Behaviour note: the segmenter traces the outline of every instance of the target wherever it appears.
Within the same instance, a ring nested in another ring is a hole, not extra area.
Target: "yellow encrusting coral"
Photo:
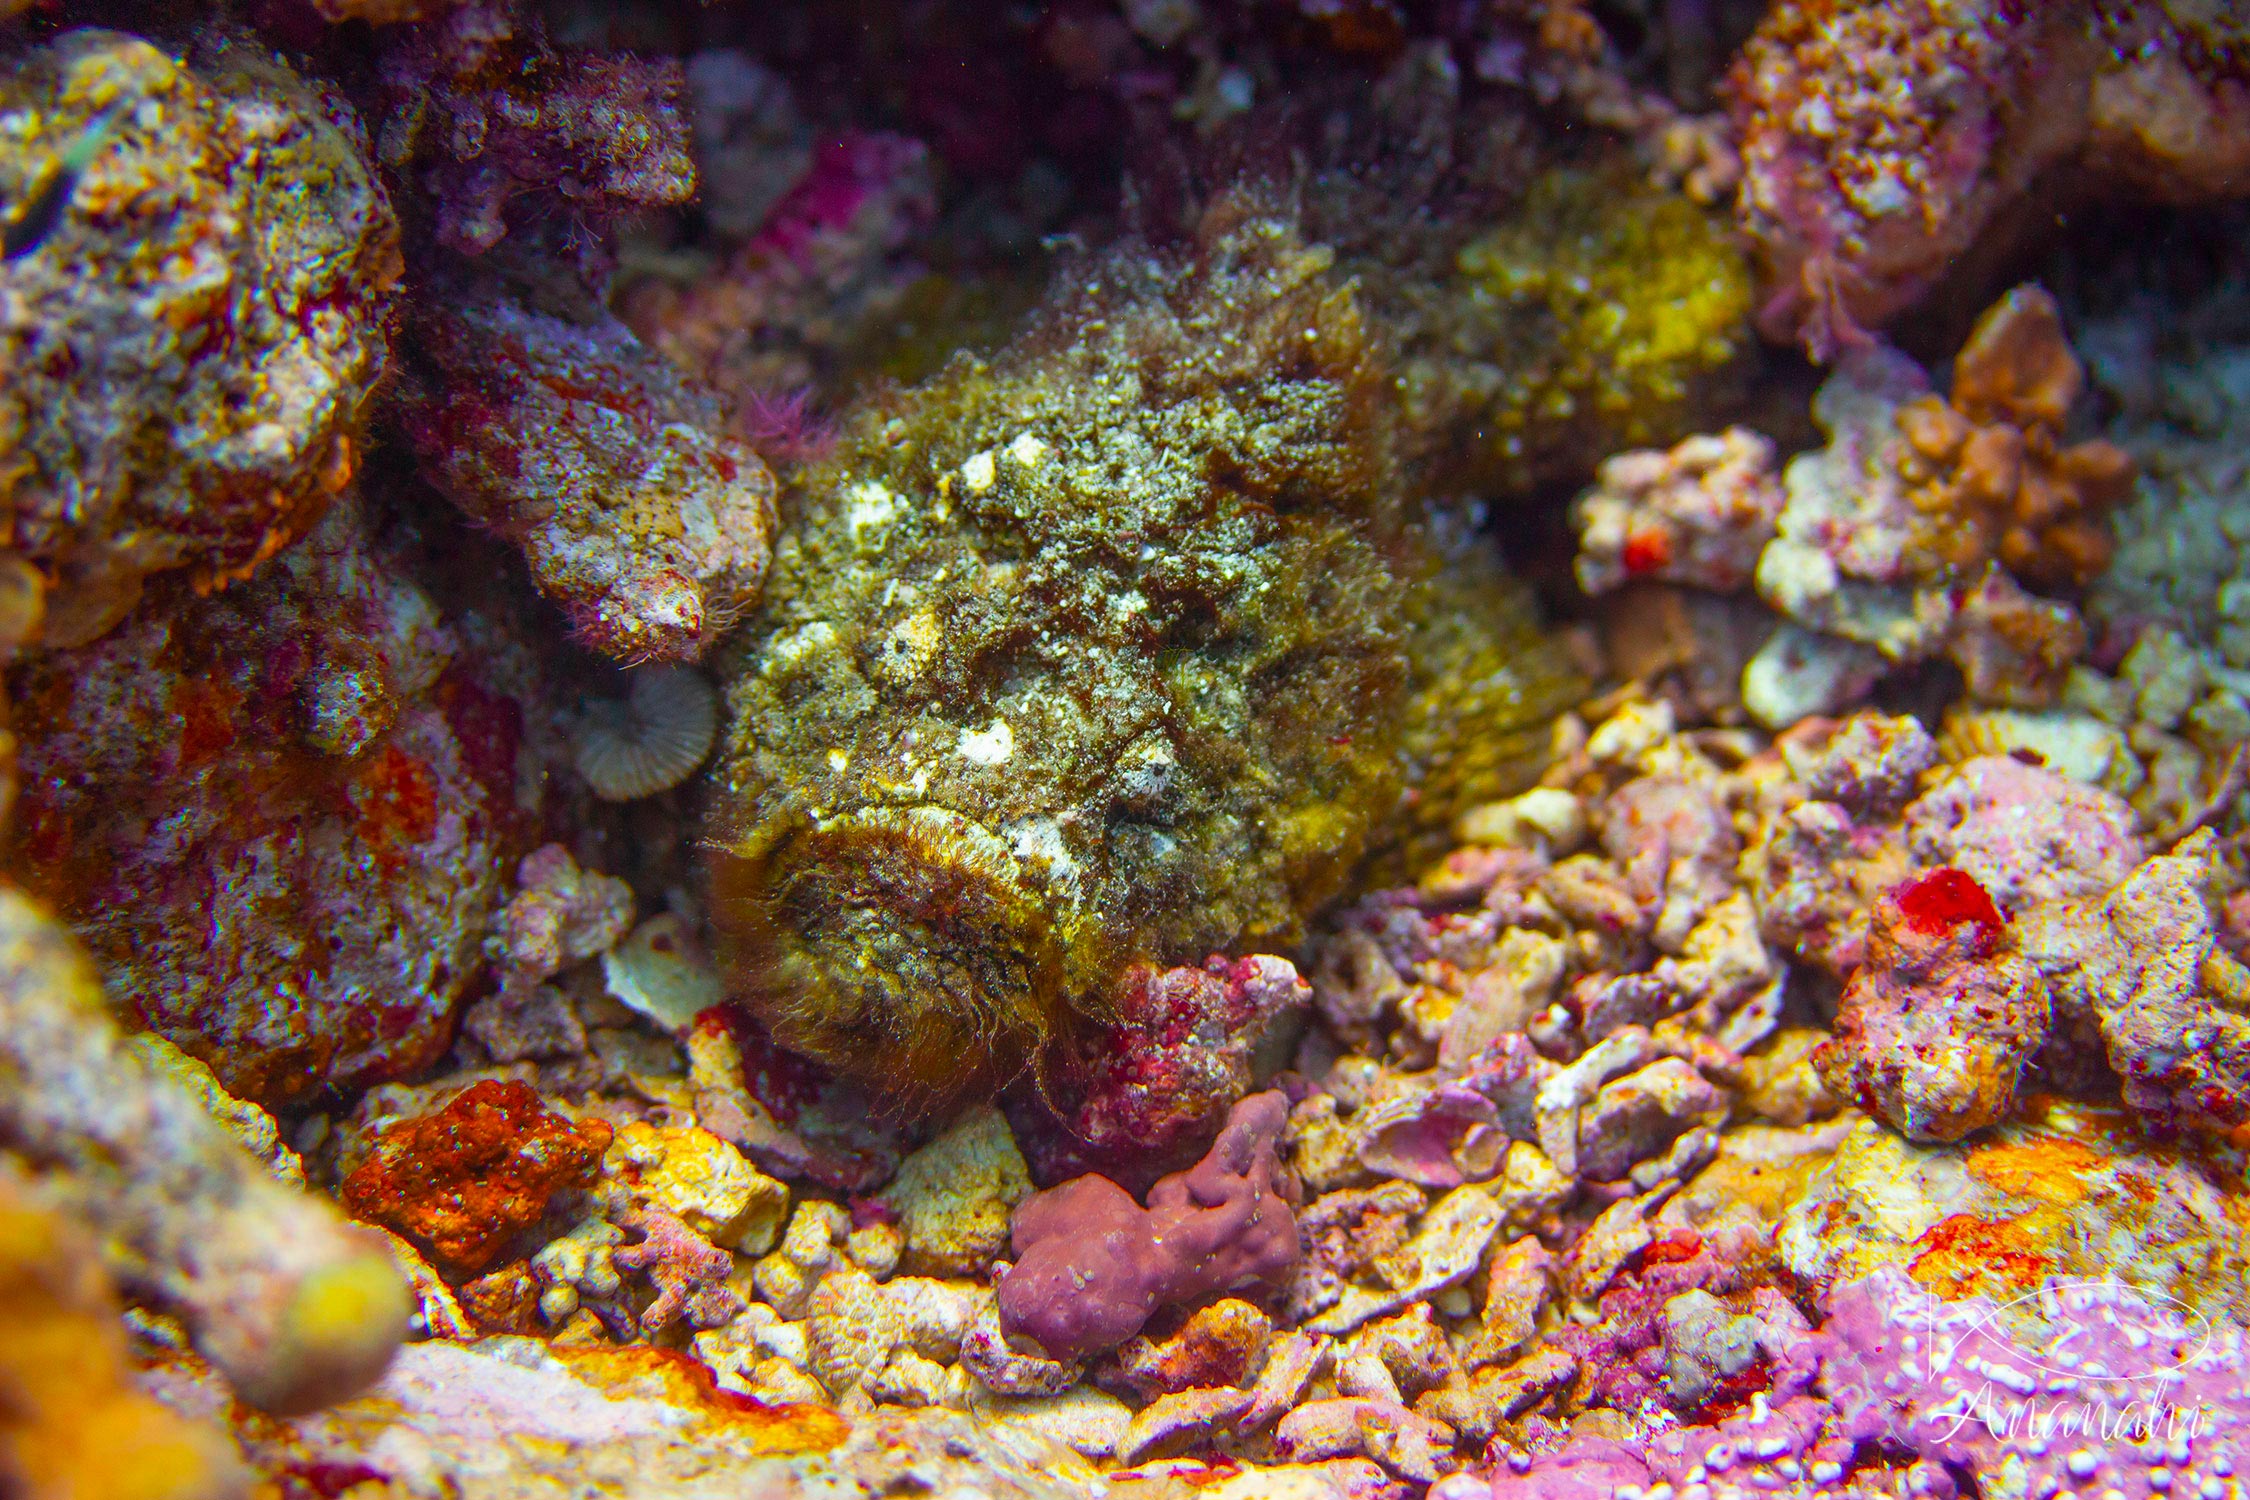
[[[1548,480],[1621,447],[1666,442],[1686,432],[1751,345],[1751,274],[1747,259],[1724,224],[1688,199],[1602,169],[1557,169],[1538,178],[1511,219],[1461,248],[1454,277],[1439,293],[1445,318],[1437,343],[1409,358],[1410,403],[1468,428],[1463,460],[1470,472],[1513,488]]]

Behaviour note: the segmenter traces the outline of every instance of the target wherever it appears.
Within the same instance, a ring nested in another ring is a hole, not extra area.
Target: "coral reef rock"
[[[1730,107],[1742,146],[1741,217],[1764,262],[1760,325],[1773,338],[1801,336],[1818,358],[1849,348],[1938,289],[1962,260],[1983,264],[2024,243],[2039,215],[2026,211],[2034,193],[2195,203],[2239,196],[2250,184],[2250,99],[2240,23],[2228,9],[2147,0],[2026,6],[1983,0],[1943,5],[1916,0],[1789,0],[1768,10],[1729,76]]]
[[[481,946],[515,857],[529,850],[519,779],[542,774],[528,748],[536,678],[476,644],[467,620],[447,620],[355,504],[342,504],[252,583],[166,611],[152,608],[84,649],[36,654],[14,678],[18,709],[42,725],[21,756],[29,793],[10,832],[13,865],[26,885],[58,907],[102,965],[109,991],[127,1013],[209,1064],[230,1091],[271,1106],[301,1100],[325,1084],[361,1086],[432,1063],[448,1043],[453,1012],[481,970]]]
[[[521,546],[540,590],[564,606],[583,642],[622,662],[692,659],[757,601],[774,529],[772,475],[749,447],[722,431],[715,401],[604,313],[580,323],[524,305],[499,288],[446,285],[417,309],[404,420],[427,477],[471,517]]]
[[[46,580],[43,638],[53,646],[81,645],[113,628],[136,604],[145,574],[185,567],[203,589],[244,578],[310,527],[358,470],[365,408],[385,360],[388,307],[403,267],[396,223],[357,119],[334,90],[299,77],[256,40],[213,31],[178,55],[123,33],[80,29],[11,59],[0,82],[0,201],[27,206],[58,194],[42,237],[19,248],[12,238],[0,276],[0,497],[9,519],[0,549],[34,563]]]

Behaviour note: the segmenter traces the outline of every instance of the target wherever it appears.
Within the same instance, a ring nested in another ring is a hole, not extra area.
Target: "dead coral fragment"
[[[436,1112],[384,1129],[368,1159],[343,1181],[341,1199],[354,1216],[395,1228],[453,1270],[475,1272],[489,1264],[517,1233],[537,1222],[558,1190],[590,1185],[611,1142],[611,1127],[597,1120],[574,1123],[545,1108],[536,1092],[524,1083],[486,1080],[461,1091]]]
[[[1940,868],[1893,887],[1872,915],[1865,963],[1844,991],[1833,1040],[1813,1057],[1824,1082],[1915,1141],[1951,1142],[1996,1123],[2012,1104],[2021,1074],[2047,1038],[2049,997],[2039,973],[2009,945],[2005,920],[1983,887],[1960,869]]]
[[[1722,435],[1689,437],[1667,452],[1636,450],[1604,461],[1595,486],[1577,500],[1573,520],[1581,540],[1576,575],[1588,594],[1602,594],[1636,579],[1659,579],[1727,593],[1747,586],[1754,575],[1759,552],[1771,537],[1784,502],[1772,441],[1744,428],[1728,428]]]
[[[2042,217],[2026,195],[2087,193],[2184,204],[2239,196],[2250,181],[2250,77],[2236,7],[2147,0],[2030,4],[2006,0],[1787,0],[1770,8],[1728,78],[1731,110],[1742,147],[1741,219],[1765,260],[1761,325],[1774,338],[1801,336],[1818,359],[1851,347],[1929,294],[1965,256],[1987,262],[2023,241]]]
[[[15,1172],[0,1170],[0,1315],[9,1331],[0,1348],[0,1487],[25,1500],[233,1500],[250,1495],[250,1483],[224,1434],[189,1421],[134,1387],[115,1300],[93,1247],[58,1216],[39,1207]]]
[[[489,944],[500,969],[503,1003],[522,1004],[537,986],[570,965],[608,952],[630,930],[635,912],[632,888],[620,879],[581,869],[561,844],[547,844],[524,858],[517,870],[518,891],[500,915]]]
[[[1273,1153],[1288,1113],[1283,1095],[1269,1091],[1241,1101],[1207,1156],[1187,1172],[1164,1178],[1151,1190],[1145,1210],[1108,1178],[1087,1175],[1035,1196],[1018,1208],[1012,1230],[1018,1261],[997,1287],[1001,1324],[1008,1337],[1028,1339],[1051,1359],[1077,1360],[1113,1347],[1134,1336],[1158,1308],[1251,1288],[1270,1291],[1285,1283],[1299,1260],[1298,1234],[1292,1210],[1295,1188]]]
[[[1870,345],[1845,358],[1814,400],[1814,416],[1830,437],[1826,448],[1792,459],[1783,476],[1788,500],[1757,563],[1756,589],[1787,621],[1745,671],[1743,699],[1754,717],[1774,728],[1845,706],[1887,667],[1950,652],[1980,696],[2028,707],[2053,702],[2088,636],[2068,604],[2028,593],[2018,580],[2049,589],[2075,587],[2098,573],[2110,554],[2105,512],[2131,492],[2131,458],[2107,442],[2061,443],[2063,425],[2083,386],[2083,370],[2064,337],[2054,299],[2038,287],[2023,286],[1988,308],[1956,361],[1954,398],[1941,400],[1918,365],[1886,347]]]
[[[1506,789],[1562,676],[1503,581],[1466,549],[1445,572],[1394,465],[1393,391],[1353,292],[1287,222],[1230,199],[1209,211],[1194,255],[1168,258],[1134,245],[1085,269],[1028,335],[989,364],[962,357],[929,384],[860,413],[831,461],[805,472],[759,628],[736,661],[728,689],[735,716],[714,809],[715,921],[730,936],[736,981],[787,1045],[921,1095],[963,1091],[1013,1075],[1045,1040],[1103,1012],[1129,963],[1177,963],[1287,932],[1339,886],[1413,779],[1428,818]]]
[[[690,778],[710,754],[718,732],[717,696],[701,674],[683,667],[653,667],[634,672],[628,699],[591,702],[583,711],[573,739],[574,764],[598,797],[608,801],[631,801],[665,792]]]
[[[774,528],[774,479],[753,451],[722,433],[717,403],[597,308],[581,324],[526,307],[492,284],[445,281],[419,300],[413,330],[417,374],[406,390],[406,427],[428,479],[473,518],[521,546],[540,590],[563,605],[586,643],[618,661],[691,660],[758,599]]]
[[[20,205],[49,190],[63,194],[52,229],[0,268],[0,499],[10,519],[0,544],[37,564],[50,590],[43,637],[51,644],[78,645],[111,629],[137,601],[143,575],[185,565],[205,588],[243,577],[305,531],[354,475],[365,403],[383,363],[388,296],[401,271],[396,224],[353,117],[336,95],[302,80],[255,43],[207,37],[182,62],[135,37],[81,29],[15,59],[0,80],[0,201]],[[92,138],[90,156],[68,182],[61,156]]]
[[[2192,1129],[2240,1146],[2250,1135],[2250,971],[2217,942],[2219,894],[2225,887],[2215,836],[2206,829],[2168,854],[2147,860],[2106,895],[2080,902],[2049,902],[2023,921],[2022,947],[2053,988],[2058,1029],[2098,1032],[2111,1065],[2123,1083],[2124,1098],[2158,1131]]]
[[[90,966],[74,943],[21,895],[0,888],[0,1144],[48,1173],[41,1192],[95,1230],[101,1253],[126,1288],[183,1317],[198,1347],[250,1403],[274,1412],[306,1410],[349,1396],[379,1376],[407,1329],[406,1287],[379,1242],[345,1224],[327,1202],[284,1187],[238,1145],[189,1093],[128,1044],[109,1017]]]

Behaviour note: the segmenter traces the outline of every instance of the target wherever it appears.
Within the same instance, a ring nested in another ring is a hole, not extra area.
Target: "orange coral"
[[[1952,401],[1928,395],[1904,407],[1897,420],[1905,444],[1900,466],[1913,503],[1924,519],[1912,546],[1931,575],[1967,576],[1993,559],[2030,585],[2045,587],[2084,586],[2107,565],[2111,545],[2102,514],[2131,494],[2135,465],[2124,451],[2101,439],[2063,445],[2060,432],[2084,385],[2084,372],[2064,333],[2058,308],[2048,292],[2029,286],[2013,290],[1984,314],[1956,359]]]
[[[545,1107],[536,1091],[522,1082],[485,1080],[462,1091],[436,1112],[384,1129],[371,1156],[344,1180],[341,1199],[355,1217],[394,1228],[452,1270],[477,1271],[488,1265],[516,1234],[538,1221],[555,1192],[590,1183],[612,1138],[611,1127],[600,1121],[573,1122]]]
[[[1987,1220],[1965,1213],[1948,1216],[1925,1233],[1917,1243],[1921,1251],[1908,1268],[1915,1279],[1942,1297],[1954,1299],[1980,1293],[2008,1299],[2039,1286],[2052,1269],[2052,1261],[2036,1251],[2031,1235],[2013,1220]]]
[[[2087,1176],[2111,1164],[2103,1155],[2081,1142],[2050,1134],[2034,1134],[2019,1142],[2000,1143],[1974,1152],[1965,1159],[1964,1166],[1973,1177],[2017,1198],[2032,1198],[2066,1206],[2083,1201],[2088,1194]]]

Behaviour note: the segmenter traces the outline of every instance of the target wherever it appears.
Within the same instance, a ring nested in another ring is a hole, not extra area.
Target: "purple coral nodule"
[[[1238,1102],[1209,1152],[1195,1166],[1157,1181],[1143,1209],[1124,1189],[1100,1174],[1081,1176],[1030,1198],[1016,1211],[1011,1229],[1018,1262],[1000,1281],[997,1292],[1001,1327],[1010,1340],[1029,1340],[1051,1359],[1079,1360],[1115,1347],[1137,1333],[1159,1308],[1227,1293],[1285,1285],[1299,1258],[1293,1181],[1285,1175],[1274,1150],[1287,1118],[1288,1100],[1278,1091],[1267,1091]]]

